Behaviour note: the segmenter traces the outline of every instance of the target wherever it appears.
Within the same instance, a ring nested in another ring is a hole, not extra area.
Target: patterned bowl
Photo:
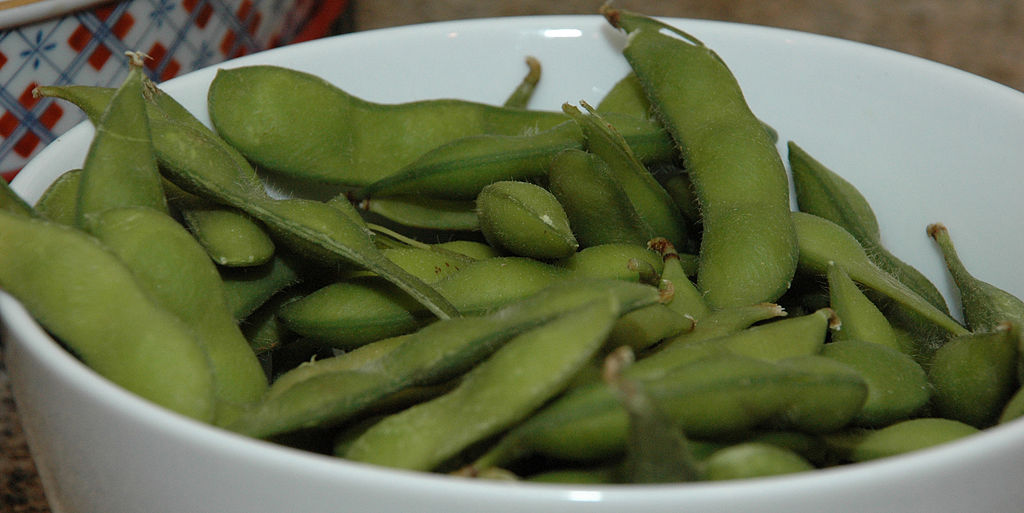
[[[31,92],[37,85],[68,84],[113,86],[119,84],[127,72],[127,60],[121,57],[126,50],[141,51],[151,56],[146,65],[151,78],[160,81],[232,58],[274,47],[319,37],[344,30],[348,0],[154,0],[101,1],[90,0],[0,0],[0,175],[9,181],[30,158],[59,135],[85,118],[79,111],[49,99],[34,99]]]

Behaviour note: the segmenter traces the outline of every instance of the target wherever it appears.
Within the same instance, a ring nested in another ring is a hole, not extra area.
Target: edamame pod
[[[209,88],[208,103],[211,120],[217,132],[261,168],[303,180],[354,186],[366,185],[394,173],[428,151],[459,138],[482,134],[513,135],[544,130],[566,120],[560,113],[506,108],[459,100],[433,100],[396,104],[379,104],[360,99],[313,75],[285,68],[261,65],[219,70]]]
[[[519,85],[516,87],[503,104],[504,107],[526,109],[537,85],[541,77],[542,66],[539,60],[532,56],[527,56],[525,60],[528,67],[528,72]]]
[[[241,321],[281,290],[300,282],[299,263],[295,261],[295,257],[278,251],[270,261],[259,266],[234,268],[220,268],[224,292],[228,307],[236,321]]]
[[[0,287],[20,301],[39,323],[70,348],[73,353],[98,373],[129,391],[178,413],[208,422],[213,420],[214,410],[213,380],[207,356],[187,325],[155,303],[126,266],[94,238],[63,225],[0,211]]]
[[[702,230],[698,284],[713,309],[777,300],[788,288],[797,266],[796,236],[790,214],[788,178],[785,167],[769,135],[745,102],[738,83],[719,56],[688,34],[651,18],[605,6],[601,11],[613,26],[625,30],[628,37],[623,53],[638,77],[659,119],[677,144],[701,205]]]
[[[87,153],[78,189],[76,208],[76,225],[85,226],[87,216],[98,213],[110,208],[144,206],[166,213],[167,206],[150,136],[150,130],[143,94],[143,54],[128,52],[130,63],[129,75],[120,86],[96,123],[96,131]]]
[[[898,336],[884,314],[863,293],[858,286],[843,269],[833,264],[828,266],[827,277],[831,306],[843,323],[833,331],[833,340],[860,339],[885,345],[909,354],[913,349],[905,338]]]
[[[880,268],[893,276],[899,281],[930,302],[941,311],[948,313],[948,308],[942,295],[932,282],[915,268],[894,256],[882,245],[880,232],[876,217],[870,205],[860,192],[849,182],[828,168],[791,140],[787,145],[789,162],[791,167],[796,200],[800,210],[829,220],[844,228],[863,246],[868,257]]]
[[[973,331],[986,331],[996,329],[1002,321],[1020,323],[1024,322],[1024,302],[1015,296],[991,284],[978,279],[972,275],[960,259],[946,227],[939,222],[928,226],[927,233],[938,244],[949,272],[960,293],[961,309],[966,326]]]
[[[688,441],[679,426],[662,412],[638,382],[622,377],[622,369],[634,360],[631,350],[616,350],[605,359],[603,379],[612,389],[629,418],[629,425],[622,474],[624,482],[646,483],[692,481],[699,477],[700,471],[696,459],[690,450]]]
[[[376,197],[358,202],[358,208],[404,226],[423,229],[454,231],[478,231],[480,227],[474,201],[466,200],[451,200],[412,195]]]
[[[580,127],[585,137],[585,149],[601,157],[607,164],[610,175],[633,205],[639,215],[650,228],[654,236],[664,237],[680,248],[686,248],[689,243],[689,235],[686,230],[687,224],[673,200],[635,155],[625,140],[612,124],[585,102],[580,103],[587,113],[586,115],[577,107],[567,104],[563,104],[563,109]]]
[[[56,180],[49,185],[34,205],[35,211],[41,216],[52,221],[70,226],[74,225],[77,212],[77,202],[78,188],[81,176],[81,169],[73,169],[61,174]]]
[[[657,290],[649,286],[618,281],[570,280],[485,316],[455,318],[431,324],[409,335],[399,348],[382,357],[372,366],[326,373],[312,372],[308,379],[288,383],[287,389],[280,392],[272,385],[265,399],[229,427],[235,431],[257,437],[266,437],[306,427],[339,423],[369,408],[382,398],[408,387],[444,382],[464,373],[512,337],[557,318],[591,300],[602,291],[614,294],[623,313],[658,302]],[[309,365],[316,365],[331,359],[322,359]]]
[[[829,342],[823,348],[821,354],[851,367],[861,374],[867,384],[868,390],[863,407],[854,420],[856,424],[868,427],[878,427],[909,418],[923,409],[931,399],[931,389],[925,372],[915,360],[893,348],[872,342],[853,339]]]
[[[303,298],[290,303],[279,312],[279,320],[291,330],[301,335],[341,348],[353,348],[380,338],[409,332],[426,322],[428,316],[421,306],[391,284],[377,277],[363,277],[327,285]],[[452,301],[464,315],[477,315],[533,294],[557,281],[565,279],[568,275],[562,270],[535,260],[519,257],[502,257],[470,263],[460,271],[433,284],[438,293]]]
[[[719,352],[677,367],[670,372],[654,379],[636,377],[656,404],[692,438],[711,439],[734,436],[764,423],[790,404],[791,394],[819,378],[780,365],[723,352]],[[577,461],[594,461],[622,455],[629,420],[607,388],[599,383],[573,389],[509,432],[472,465],[477,468],[500,466],[531,454],[537,454]],[[835,372],[822,376],[823,391],[834,385]],[[625,376],[629,377],[641,360],[626,369]]]
[[[476,203],[481,232],[490,245],[512,254],[544,260],[563,258],[574,255],[579,245],[570,227],[566,213],[556,198],[544,188],[527,182],[499,181],[485,186],[477,197]]]
[[[629,243],[641,245],[656,234],[642,218],[633,203],[612,176],[608,164],[598,156],[579,149],[568,149],[558,154],[552,161],[548,173],[548,188],[563,206],[577,240],[583,248],[614,243]]]
[[[746,479],[779,475],[814,470],[814,466],[801,456],[793,451],[773,445],[754,442],[748,442],[731,446],[713,453],[705,462],[705,479],[712,481],[739,479]]]
[[[608,243],[582,249],[568,258],[554,262],[554,265],[576,274],[597,278],[605,278],[632,281],[640,281],[656,285],[664,267],[664,263],[657,253],[650,250],[642,245],[622,243]],[[645,275],[641,270],[650,268],[650,276]]]
[[[953,319],[874,264],[867,256],[863,248],[852,235],[837,224],[820,217],[802,212],[793,212],[792,217],[796,229],[799,248],[799,263],[801,268],[824,276],[831,262],[841,266],[853,280],[883,295],[920,315],[923,318],[953,335],[966,334],[967,330]],[[935,348],[920,348],[915,348],[918,352],[929,353]]]
[[[430,150],[400,170],[352,192],[356,198],[410,194],[421,194],[433,197],[453,199],[473,199],[486,184],[501,180],[531,180],[545,175],[553,158],[566,149],[582,149],[584,140],[581,131],[573,121],[567,120],[561,124],[539,132],[529,132],[522,135],[479,135],[460,138]],[[645,163],[669,161],[675,156],[671,140],[661,127],[650,121],[610,113],[607,117],[612,120],[635,154]]]
[[[164,183],[169,206],[177,211],[184,224],[204,248],[215,263],[225,267],[245,267],[261,265],[269,261],[273,257],[276,247],[263,227],[238,210],[207,201],[181,190],[169,182]]]
[[[256,357],[228,309],[221,287],[220,276],[205,252],[186,229],[165,214],[146,207],[113,208],[87,216],[89,230],[123,261],[135,275],[141,285],[159,304],[191,327],[209,360],[213,376],[217,406],[215,422],[221,424],[228,422],[243,408],[259,400],[267,386],[267,380]]]
[[[1007,402],[1020,385],[1017,380],[1018,328],[1012,324],[1006,323],[989,332],[978,332],[953,338],[936,351],[928,371],[929,380],[934,388],[933,397],[938,416],[960,421],[979,428],[987,427],[995,423]]]
[[[386,418],[369,429],[349,446],[344,456],[352,460],[410,469],[431,470],[475,442],[493,435],[520,420],[562,389],[579,368],[595,354],[619,314],[618,307],[609,295],[544,325],[516,336],[468,373],[454,390],[430,401],[416,405]]]
[[[629,115],[640,118],[651,117],[651,106],[635,73],[629,72],[613,86],[597,105],[596,110],[602,114],[611,112]]]
[[[919,418],[899,422],[875,431],[868,432],[853,445],[849,452],[849,459],[856,462],[872,460],[906,453],[942,444],[977,433],[978,429],[958,421],[939,418]]]

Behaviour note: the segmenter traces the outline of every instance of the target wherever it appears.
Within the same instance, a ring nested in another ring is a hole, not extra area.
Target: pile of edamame
[[[356,97],[316,76],[280,67],[251,66],[220,70],[209,87],[210,129],[144,76],[141,54],[129,53],[131,72],[120,87],[44,86],[36,94],[70,101],[98,127],[83,166],[60,176],[33,206],[0,187],[0,287],[20,300],[53,337],[100,374],[159,405],[232,431],[356,461],[477,478],[546,482],[627,483],[737,479],[797,472],[881,458],[954,440],[1024,415],[1023,302],[971,275],[941,223],[927,227],[959,290],[963,322],[956,321],[934,284],[883,248],[874,212],[856,187],[791,141],[785,159],[776,148],[777,134],[752,113],[736,80],[720,57],[695,37],[638,13],[605,7],[604,17],[629,37],[622,52],[632,69],[597,105],[566,103],[560,112],[527,109],[542,64],[529,59],[529,73],[501,106],[451,99],[380,105]],[[270,196],[265,177],[339,191],[330,198]]]

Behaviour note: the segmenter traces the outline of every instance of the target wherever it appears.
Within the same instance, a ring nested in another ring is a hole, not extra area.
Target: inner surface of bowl
[[[479,511],[484,500],[491,511],[676,511],[695,508],[704,511],[871,511],[1010,511],[1024,499],[1018,480],[1024,449],[1024,424],[1018,421],[943,447],[881,461],[784,477],[711,484],[582,487],[495,483],[378,468],[306,453],[239,436],[163,411],[105,382],[60,348],[7,296],[0,304],[7,332],[6,359],[29,439],[56,511],[373,511]],[[939,255],[924,232],[927,224],[942,221],[957,237],[962,256],[978,277],[1024,296],[1024,275],[1015,272],[1013,255],[1024,254],[1024,237],[1017,235],[1024,213],[1015,203],[1024,193],[1024,181],[1015,179],[1024,159],[1024,95],[980,78],[930,62],[868,46],[784,30],[693,20],[667,20],[696,36],[720,54],[738,78],[754,113],[778,131],[780,152],[791,139],[853,183],[871,203],[879,219],[884,243],[897,255],[929,275],[955,306],[956,297]],[[448,22],[366,32],[315,41],[240,58],[221,65],[276,64],[316,73],[357,96],[382,103],[446,97],[500,103],[523,76],[525,56],[536,56],[544,71],[531,107],[556,110],[565,102],[596,102],[630,69],[620,53],[625,38],[598,16],[562,16]],[[34,201],[57,175],[82,164],[93,130],[82,124],[54,141],[19,174],[12,186],[27,199]],[[162,87],[206,122],[206,89],[216,70],[210,67],[166,82]]]

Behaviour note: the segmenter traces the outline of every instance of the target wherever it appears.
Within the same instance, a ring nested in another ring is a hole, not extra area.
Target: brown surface
[[[1019,56],[1024,47],[1024,3],[1017,0],[905,0],[901,2],[874,0],[780,0],[773,2],[749,0],[622,1],[615,5],[655,15],[724,20],[789,28],[850,39],[913,54],[969,71],[1024,91],[1024,60]],[[593,14],[601,3],[593,0],[525,0],[504,2],[469,0],[417,0],[413,1],[357,0],[355,7],[355,27],[366,29],[452,19],[535,14]],[[23,437],[6,378],[0,361],[0,511],[15,513],[49,513]]]

